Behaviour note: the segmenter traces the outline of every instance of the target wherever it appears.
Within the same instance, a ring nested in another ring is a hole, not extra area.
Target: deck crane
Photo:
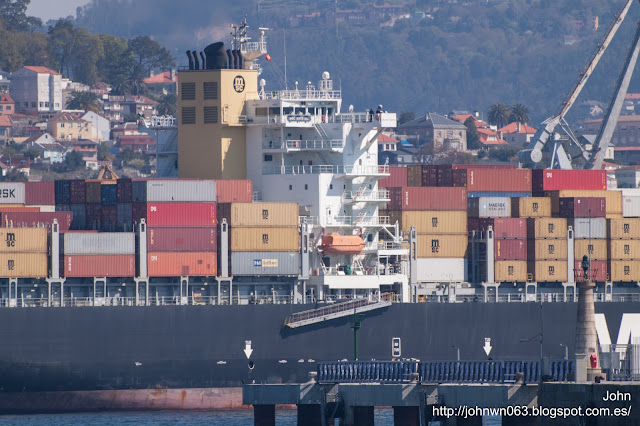
[[[578,82],[562,103],[558,114],[545,120],[542,127],[536,133],[526,149],[520,151],[518,155],[520,163],[539,163],[542,159],[542,150],[552,140],[553,150],[551,168],[557,165],[563,169],[572,169],[572,159],[565,150],[561,142],[560,135],[556,133],[556,129],[559,125],[581,152],[578,157],[584,158],[584,168],[592,169],[600,169],[607,148],[615,127],[640,50],[640,25],[635,33],[633,45],[627,56],[623,70],[618,80],[615,91],[604,118],[601,129],[591,150],[587,151],[579,144],[565,120],[565,116],[573,105],[625,18],[631,5],[634,0],[627,0],[615,19],[588,65],[581,74]]]

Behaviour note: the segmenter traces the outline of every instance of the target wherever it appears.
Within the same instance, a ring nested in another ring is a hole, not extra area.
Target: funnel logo
[[[233,85],[234,89],[237,93],[241,93],[244,91],[245,87],[245,81],[243,77],[239,75],[234,78],[234,80]]]

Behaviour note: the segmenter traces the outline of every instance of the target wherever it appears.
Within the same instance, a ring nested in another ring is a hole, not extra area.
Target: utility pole
[[[354,331],[354,360],[358,361],[358,348],[357,333],[361,326],[362,321],[364,314],[357,314],[357,308],[358,307],[354,306],[354,313],[350,323],[352,323],[351,327]]]

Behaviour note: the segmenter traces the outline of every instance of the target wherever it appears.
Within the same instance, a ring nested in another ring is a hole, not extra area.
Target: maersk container
[[[587,277],[590,279],[599,282],[607,282],[611,280],[609,278],[608,263],[606,260],[596,260],[592,258],[590,262],[589,276]],[[582,260],[576,260],[574,266],[574,276],[577,281],[582,281],[584,278],[584,271],[582,268]]]
[[[113,232],[123,230],[118,228],[117,217],[117,205],[112,205],[110,206],[101,206],[100,225],[100,230],[106,232]]]
[[[636,260],[611,260],[608,264],[609,281],[614,282],[633,282],[635,283],[640,281],[640,263]]]
[[[590,198],[577,197],[573,198],[559,198],[559,216],[569,218],[605,218],[606,214],[606,198]]]
[[[185,251],[208,252],[217,252],[217,227],[160,227],[156,228],[150,227],[147,230],[147,243],[148,251]]]
[[[607,260],[608,257],[607,240],[603,239],[576,239],[574,242],[574,258],[581,260],[584,255],[588,256],[593,260]]]
[[[117,203],[117,184],[113,183],[109,184],[105,184],[101,185],[101,204],[104,206],[115,206]]]
[[[64,271],[63,273],[65,277],[119,277],[123,278],[135,276],[135,255],[118,254],[116,255],[64,255]]]
[[[536,218],[534,219],[527,219],[527,232],[528,238],[533,238],[537,239],[542,238],[567,238],[567,220],[564,218]]]
[[[239,251],[249,252],[258,251],[298,251],[300,238],[298,228],[296,227],[232,227],[230,233],[230,248],[232,252]]]
[[[407,186],[412,187],[422,187],[422,166],[418,165],[411,165],[407,167]]]
[[[300,273],[300,254],[297,252],[288,252],[233,252],[231,255],[231,273],[235,276],[287,276],[298,276]]]
[[[509,282],[527,282],[527,260],[499,260],[494,262],[494,279],[496,283]]]
[[[54,219],[58,220],[60,233],[70,229],[72,223],[73,215],[71,211],[60,211],[56,212],[12,212],[2,213],[1,227],[7,226],[8,221],[14,227],[40,227],[50,229]]]
[[[71,181],[67,180],[57,180],[54,187],[55,193],[55,204],[71,204],[70,197],[70,189]]]
[[[168,180],[152,179],[147,181],[147,202],[216,202],[216,182],[213,180]]]
[[[467,234],[467,211],[389,211],[388,214],[392,226],[397,221],[402,231],[408,232],[413,225],[418,233],[443,234]]]
[[[148,252],[148,276],[153,277],[194,276],[209,276],[214,277],[217,273],[217,253],[207,252]]]
[[[390,200],[388,204],[388,210],[433,210],[437,211],[458,210],[467,210],[467,194],[465,188],[451,188],[445,187],[441,188],[435,187],[424,187],[420,188],[408,187],[400,188],[389,188]]]
[[[522,192],[531,193],[532,189],[531,173],[531,169],[480,169],[474,168],[467,170],[467,190],[470,192],[511,192],[509,193]]]
[[[640,239],[640,218],[626,218],[622,219],[612,219],[608,220],[608,232],[609,238],[614,239]]]
[[[539,282],[558,282],[562,283],[567,282],[568,275],[567,274],[567,260],[549,260],[547,261],[542,261],[528,262],[528,274],[532,276],[533,280]]]
[[[422,283],[449,282],[464,282],[468,281],[467,275],[468,267],[467,259],[461,258],[420,258],[416,260],[417,277],[417,281]]]
[[[216,193],[217,203],[230,203],[234,202],[249,203],[253,201],[253,186],[251,180],[240,180],[232,179],[230,180],[216,180]]]
[[[622,208],[622,213],[623,217],[630,218],[640,218],[640,196],[631,196],[623,195],[622,202],[623,203]]]
[[[133,179],[132,181],[133,203],[147,203],[147,179]]]
[[[527,240],[523,239],[494,239],[494,252],[495,260],[520,260],[526,262],[527,258]]]
[[[389,172],[390,176],[383,178],[378,181],[378,185],[380,188],[403,187],[408,186],[407,181],[407,167],[401,166],[397,167],[391,166],[393,167],[389,167]]]
[[[0,182],[0,204],[19,205],[24,205],[25,201],[25,187],[24,183],[20,182]]]
[[[465,257],[468,245],[468,239],[466,235],[445,235],[419,234],[417,236],[418,241],[417,246],[417,257],[422,258],[460,258]]]
[[[55,186],[54,182],[25,182],[25,205],[55,205]]]
[[[117,208],[117,231],[133,231],[133,224],[132,203],[118,203]]]
[[[85,180],[86,196],[86,203],[91,204],[101,204],[102,193],[101,189],[102,185],[100,180]]]
[[[520,218],[468,218],[468,231],[479,230],[487,231],[490,225],[494,232],[494,238],[500,238],[504,239],[508,238],[519,239],[527,239],[527,224],[526,219]]]
[[[64,255],[96,255],[135,254],[135,237],[134,233],[117,232],[88,232],[84,233],[78,232],[64,233]]]
[[[618,240],[612,239],[608,241],[610,242],[609,251],[609,259],[614,260],[633,260],[640,261],[640,240]]]
[[[216,226],[216,203],[209,202],[199,203],[160,203],[150,202],[146,204],[147,208],[146,218],[148,227],[161,226],[194,226],[199,227]]]
[[[557,239],[542,239],[528,240],[527,254],[530,260],[558,260],[567,259],[568,253],[567,246],[567,240],[563,238],[559,238]]]
[[[603,239],[607,238],[607,220],[602,217],[597,218],[577,218],[573,220],[574,239]]]
[[[606,200],[607,218],[618,218],[622,216],[622,191],[592,190],[563,190],[559,191],[549,191],[544,194],[552,199],[552,213],[557,214],[559,211],[559,199],[562,198],[588,197],[595,198],[605,198]]]
[[[533,190],[539,193],[544,191],[565,190],[607,190],[607,174],[605,170],[577,170],[537,169],[533,171]]]
[[[551,217],[551,200],[547,197],[521,197],[512,199],[511,205],[512,209],[512,217],[530,218],[545,217]]]
[[[71,207],[71,211],[73,215],[72,223],[70,229],[77,230],[81,230],[86,229],[86,218],[87,220],[86,212],[86,208],[85,204],[73,204],[69,207]]]
[[[0,278],[43,278],[48,276],[47,253],[0,253]]]
[[[4,253],[29,252],[42,252],[46,253],[48,249],[47,240],[47,230],[43,228],[0,228],[0,252]]]
[[[483,197],[479,198],[468,198],[468,216],[470,217],[491,218],[510,217],[511,213],[511,198],[505,197]]]
[[[531,197],[532,193],[530,192],[468,192],[468,198],[492,197],[499,197],[520,198]]]
[[[261,202],[259,203],[241,203],[219,204],[218,213],[220,222],[224,217],[231,226],[252,227],[270,227],[274,226],[281,227],[298,227],[298,215],[299,211],[297,203],[287,203]]]
[[[84,180],[75,179],[70,181],[70,200],[71,204],[84,204],[86,201],[86,185]]]
[[[124,178],[122,179],[118,179],[116,184],[117,186],[117,203],[131,203],[133,198],[132,180],[128,178]]]

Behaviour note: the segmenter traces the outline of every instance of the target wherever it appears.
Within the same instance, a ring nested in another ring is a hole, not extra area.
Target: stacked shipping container
[[[135,233],[117,233],[82,231],[64,233],[63,256],[64,266],[62,270],[65,277],[131,277],[135,275]]]
[[[640,281],[640,219],[636,218],[625,218],[621,219],[611,219],[608,221],[609,241],[609,280],[613,282],[636,282]]]
[[[43,228],[0,228],[0,276],[10,278],[44,278],[48,276],[47,247],[47,230]]]
[[[575,262],[573,271],[569,271],[569,273],[574,273],[576,279],[584,279],[584,274],[581,265],[582,258],[586,255],[591,260],[590,271],[590,279],[601,282],[606,281],[608,276],[607,265],[607,223],[603,216],[598,218],[577,218],[573,221],[574,241],[574,256]]]
[[[567,264],[567,220],[563,218],[536,218],[534,219],[527,219],[528,249],[528,273],[534,281],[543,282],[566,282],[568,277]]]
[[[527,280],[527,226],[526,219],[518,218],[498,218],[493,220],[494,240],[494,255],[495,259],[494,270],[496,282],[523,282]]]

